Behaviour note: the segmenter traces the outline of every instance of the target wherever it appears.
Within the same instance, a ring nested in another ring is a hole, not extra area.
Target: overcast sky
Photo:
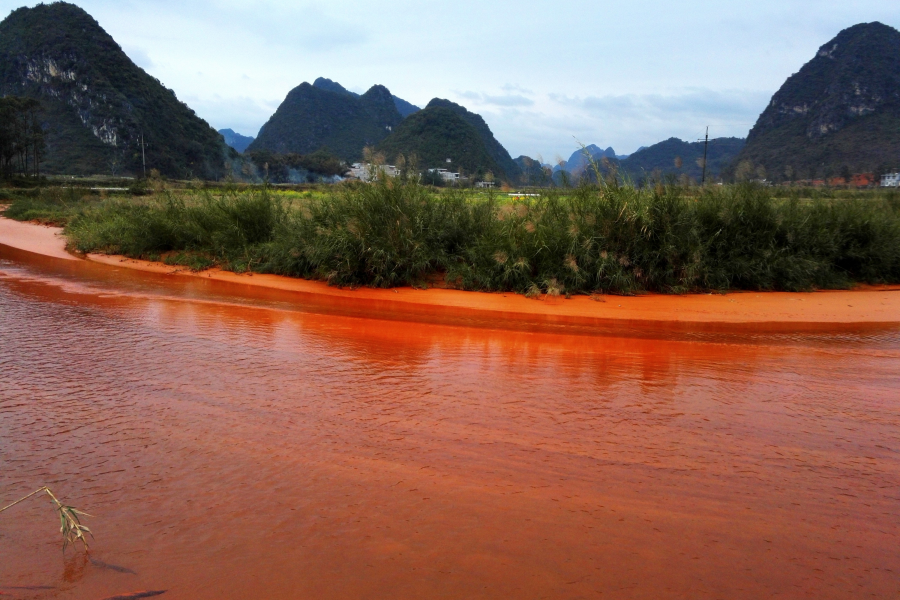
[[[491,0],[295,1],[181,0],[75,0],[111,34],[135,62],[164,83],[216,129],[228,127],[253,137],[292,88],[323,75],[358,93],[382,83],[396,95],[422,107],[434,96],[450,99],[483,116],[501,143],[515,156],[569,157],[580,142],[614,147],[620,155],[674,136],[690,141],[702,137],[707,124],[712,136],[745,136],[778,87],[842,29],[861,22],[877,21],[900,27],[899,0],[617,0],[522,1]],[[0,0],[3,16],[24,3]]]

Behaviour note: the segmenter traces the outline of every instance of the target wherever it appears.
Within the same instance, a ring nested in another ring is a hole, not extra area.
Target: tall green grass
[[[207,267],[216,262],[232,269],[241,271],[252,269],[265,253],[266,245],[272,241],[276,226],[286,221],[284,205],[265,191],[233,192],[217,195],[202,191],[190,195],[165,193],[152,200],[138,203],[132,200],[111,200],[89,208],[73,217],[67,227],[66,232],[75,250],[83,252],[99,252],[121,254],[133,257],[156,258],[165,253],[180,253],[193,261],[198,252],[213,260],[199,261]]]
[[[28,190],[21,190],[5,195],[11,203],[9,208],[3,212],[3,216],[16,220],[38,222],[49,225],[63,226],[67,224],[70,217],[90,204],[90,200],[86,191],[76,188],[51,188],[47,187]],[[4,199],[0,196],[0,203],[5,203]]]
[[[216,195],[201,191],[190,197],[168,195],[147,202],[109,201],[83,211],[70,221],[66,231],[77,250],[117,253],[146,258],[174,252],[204,266],[214,262],[226,268],[319,279],[342,286],[374,286],[425,285],[440,279],[461,289],[539,293],[636,293],[647,291],[674,293],[714,290],[801,290],[848,287],[854,283],[900,283],[900,198],[887,195],[803,198],[798,195],[775,198],[769,188],[745,185],[690,190],[669,184],[650,188],[587,186],[514,202],[496,195],[472,197],[458,191],[439,192],[418,184],[387,179],[375,183],[339,186],[329,195],[289,203],[264,190]]]

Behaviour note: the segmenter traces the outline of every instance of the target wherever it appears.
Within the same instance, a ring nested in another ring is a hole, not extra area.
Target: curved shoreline
[[[273,275],[241,274],[214,269],[201,272],[193,272],[183,268],[118,256],[90,254],[86,260],[110,266],[165,275],[200,278],[319,297],[343,302],[354,300],[387,303],[400,309],[425,310],[446,309],[468,311],[504,319],[560,319],[566,321],[617,322],[635,322],[684,325],[695,324],[713,324],[802,326],[828,324],[900,324],[900,286],[861,287],[850,291],[823,291],[808,293],[771,292],[733,292],[726,294],[698,294],[679,296],[652,294],[631,297],[606,296],[596,299],[585,297],[533,300],[514,293],[489,293],[442,289],[421,290],[410,288],[381,289],[371,288],[344,289],[330,286],[325,283]],[[66,260],[80,260],[66,252],[62,229],[14,221],[0,217],[0,244],[43,256]]]
[[[39,255],[66,260],[77,260],[77,258],[66,251],[66,241],[62,234],[62,228],[20,222],[0,216],[0,244]]]

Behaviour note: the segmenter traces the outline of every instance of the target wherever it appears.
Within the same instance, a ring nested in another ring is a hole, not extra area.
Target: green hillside
[[[225,160],[233,156],[220,135],[157,80],[135,65],[91,16],[74,4],[58,3],[14,10],[0,25],[0,94],[30,97],[40,101],[47,145],[42,172],[82,175],[95,174],[135,175],[141,173],[141,133],[145,137],[147,166],[173,177],[199,177],[215,179],[223,173]]]
[[[282,154],[310,154],[322,149],[326,149],[343,160],[351,162],[361,159],[363,147],[375,145],[385,138],[403,119],[397,110],[391,93],[384,86],[374,86],[365,94],[358,97],[346,91],[334,91],[304,83],[289,93],[276,112],[262,128],[257,138],[248,148],[248,152],[266,150]]]
[[[857,25],[843,31],[834,39],[822,47],[814,58],[789,79],[776,94],[750,133],[746,145],[734,165],[735,174],[769,179],[777,181],[831,177],[847,171],[855,173],[900,169],[900,32],[878,22]]]
[[[509,181],[518,181],[522,174],[520,168],[511,157],[507,150],[497,141],[489,127],[481,116],[468,110],[462,106],[448,100],[435,98],[431,101],[426,108],[442,108],[451,110],[471,125],[476,130],[484,145],[485,150],[494,162],[500,167],[500,171],[494,171],[495,175]]]
[[[417,159],[420,168],[446,168],[479,178],[488,172],[502,178],[504,171],[494,158],[490,155],[478,130],[455,110],[430,104],[427,108],[406,118],[396,130],[378,145],[377,149],[385,155],[389,162],[395,162],[397,158],[401,154],[408,158],[414,155]],[[447,163],[448,157],[453,162]]]

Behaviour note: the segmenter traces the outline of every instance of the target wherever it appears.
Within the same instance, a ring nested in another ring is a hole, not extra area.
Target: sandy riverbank
[[[213,269],[197,273],[181,268],[117,256],[91,254],[86,259],[111,266],[180,277],[198,277],[265,288],[334,298],[389,302],[402,307],[444,307],[503,315],[506,319],[514,315],[608,320],[687,323],[773,323],[796,324],[832,323],[900,323],[900,286],[863,287],[850,291],[824,291],[812,293],[744,292],[676,296],[652,294],[634,297],[608,296],[593,298],[578,296],[571,299],[532,300],[516,294],[482,293],[440,289],[418,290],[410,288],[384,289],[363,288],[352,290],[332,287],[323,283],[271,275],[239,274]],[[46,256],[69,260],[78,260],[65,251],[65,242],[60,229],[0,218],[0,244]]]
[[[0,243],[18,249],[46,256],[68,260],[78,260],[66,251],[66,241],[62,234],[62,228],[50,227],[29,223],[24,223],[0,217]]]

